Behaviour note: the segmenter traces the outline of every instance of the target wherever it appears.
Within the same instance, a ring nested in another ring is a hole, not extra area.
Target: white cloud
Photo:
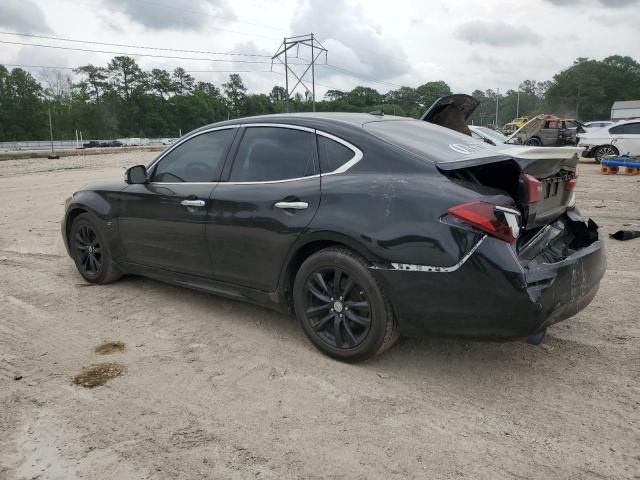
[[[21,32],[34,33],[45,33],[50,31],[42,11],[32,0],[2,0],[0,3],[0,26],[6,28]]]
[[[471,44],[483,44],[496,47],[508,47],[519,46],[525,44],[536,44],[543,40],[541,36],[532,30],[525,26],[513,26],[501,20],[473,20],[460,25],[455,32],[456,37]]]
[[[125,15],[133,22],[155,30],[173,29],[178,30],[202,30],[212,22],[227,22],[236,18],[230,6],[226,0],[173,0],[169,3],[165,3],[161,0],[156,1],[146,0],[104,0],[104,4]]]

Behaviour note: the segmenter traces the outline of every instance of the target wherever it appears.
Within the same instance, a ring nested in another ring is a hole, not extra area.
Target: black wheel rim
[[[74,238],[74,246],[76,253],[77,264],[84,274],[91,276],[96,276],[100,273],[102,266],[102,247],[95,231],[90,225],[82,225],[76,232]]]
[[[319,269],[308,277],[305,287],[305,315],[309,325],[317,337],[330,346],[339,349],[352,349],[363,343],[371,329],[371,306],[365,290],[358,284],[352,276],[340,269],[335,268]]]

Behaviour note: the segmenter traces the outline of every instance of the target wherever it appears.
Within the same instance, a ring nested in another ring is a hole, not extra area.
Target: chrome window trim
[[[315,178],[323,176],[340,174],[346,172],[363,158],[363,152],[357,147],[339,137],[323,131],[312,128],[290,124],[278,123],[245,123],[239,124],[214,127],[197,132],[179,141],[163,152],[147,168],[148,172],[159,162],[176,148],[192,138],[207,133],[220,130],[238,128],[265,127],[285,128],[304,131],[323,136],[337,142],[350,149],[355,154],[350,160],[335,170],[327,173],[321,173],[308,176],[280,180],[245,182],[229,182],[225,181],[219,182],[149,182],[149,184],[156,185],[215,185],[219,184],[236,185],[269,184],[273,184],[289,182]]]
[[[347,171],[356,164],[363,158],[363,153],[361,150],[350,143],[334,135],[318,130],[317,129],[315,134],[323,136],[339,143],[348,148],[354,152],[354,156],[347,162],[338,168],[333,171],[326,173],[321,173],[321,175],[333,175],[343,173]]]
[[[309,127],[305,127],[296,125],[280,123],[245,123],[240,126],[247,128],[254,127],[267,127],[284,128],[298,130],[306,131],[311,133],[315,133],[315,129]]]
[[[263,181],[241,182],[228,182],[230,181],[222,182],[217,182],[221,185],[241,185],[264,184],[275,184],[289,182],[304,180],[308,179],[319,178],[320,174],[311,175],[302,177],[298,177],[287,179],[279,180]]]
[[[225,181],[215,182],[149,182],[149,184],[154,185],[239,185],[262,184],[271,184],[289,182],[316,178],[320,177],[320,174],[316,174],[308,176],[292,178],[290,179],[267,181],[245,182],[229,182]]]

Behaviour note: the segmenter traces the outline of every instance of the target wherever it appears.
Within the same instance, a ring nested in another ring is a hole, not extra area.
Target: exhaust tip
[[[537,346],[541,344],[545,336],[546,332],[546,328],[543,330],[538,332],[527,337],[527,342],[528,344]]]

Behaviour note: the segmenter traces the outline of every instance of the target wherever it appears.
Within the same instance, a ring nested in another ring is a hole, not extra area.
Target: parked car
[[[101,142],[93,140],[85,143],[83,143],[83,147],[86,148],[97,148],[101,146]]]
[[[346,361],[361,361],[390,347],[399,335],[453,334],[506,340],[540,335],[549,325],[572,316],[585,307],[595,295],[605,268],[605,254],[596,223],[582,217],[575,207],[576,157],[536,158],[522,154],[528,149],[506,145],[495,147],[446,128],[408,118],[360,113],[302,113],[245,118],[209,125],[187,134],[149,164],[129,167],[123,180],[88,184],[66,199],[61,229],[65,245],[83,279],[96,285],[112,282],[124,274],[144,275],[179,285],[259,304],[296,315],[308,339],[325,354]]]
[[[633,155],[640,155],[640,119],[635,120],[621,121],[610,127],[589,131],[578,135],[579,142],[578,145],[584,148],[582,156],[588,158],[593,158],[598,164],[606,155],[617,155],[629,153]]]
[[[481,140],[492,145],[499,145],[505,143],[508,139],[508,137],[497,131],[487,127],[469,125],[469,129],[472,137],[476,139]]]
[[[586,131],[583,125],[579,121],[572,119],[562,119],[552,115],[538,115],[532,119],[509,137],[509,143],[530,145],[531,146],[554,146],[577,145],[577,135]]]
[[[117,140],[112,140],[108,141],[100,142],[99,146],[103,148],[114,147],[121,147],[124,145],[121,141]]]
[[[165,138],[161,140],[162,145],[170,145],[174,143],[175,139],[169,138]]]
[[[502,132],[506,135],[510,135],[527,123],[530,119],[527,117],[519,117],[506,124],[502,128]]]
[[[610,121],[590,121],[592,122],[587,122],[583,124],[584,127],[588,129],[595,129],[602,128],[610,126],[614,124],[614,122]]]

